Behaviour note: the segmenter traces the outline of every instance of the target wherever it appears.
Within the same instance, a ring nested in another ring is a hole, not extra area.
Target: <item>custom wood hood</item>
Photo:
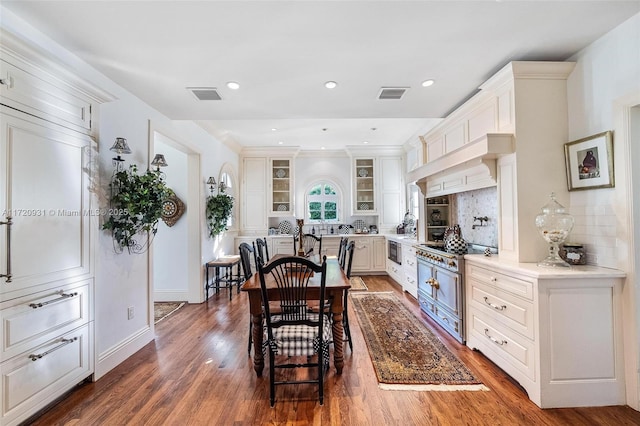
[[[499,156],[513,153],[515,149],[514,135],[507,133],[489,133],[465,144],[459,148],[433,160],[408,173],[407,178],[409,182],[415,181],[424,195],[444,195],[497,185],[496,166],[496,160]]]

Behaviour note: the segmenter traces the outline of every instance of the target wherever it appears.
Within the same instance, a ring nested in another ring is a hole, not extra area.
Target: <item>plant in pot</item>
[[[158,170],[148,170],[144,173],[138,174],[136,165],[132,165],[126,169],[115,172],[110,183],[111,195],[109,217],[103,225],[102,229],[111,231],[114,241],[114,246],[117,252],[121,252],[125,249],[130,253],[141,253],[146,250],[157,230],[157,225],[162,213],[163,202],[172,192],[165,184],[162,173]],[[143,236],[146,232],[146,241],[141,244],[137,239],[137,235]]]
[[[224,193],[224,189],[222,187],[218,195],[211,195],[207,198],[206,209],[206,219],[209,229],[209,234],[211,238],[213,238],[226,230],[228,221],[232,213],[233,203],[234,198]]]

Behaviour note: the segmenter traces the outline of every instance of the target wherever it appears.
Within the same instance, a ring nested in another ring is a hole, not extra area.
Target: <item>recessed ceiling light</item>
[[[366,141],[363,141],[363,144],[367,144],[370,142]]]
[[[325,147],[323,146],[322,145],[321,150],[325,150]]]
[[[422,82],[422,86],[424,87],[428,87],[434,84],[436,82],[432,79],[430,79]]]
[[[281,145],[283,144],[283,141],[278,141],[278,144]]]
[[[232,81],[228,82],[226,84],[229,89],[236,90],[240,88],[240,87],[239,83]]]
[[[271,131],[277,131],[277,128],[271,128]]]
[[[325,83],[325,87],[329,89],[333,89],[333,88],[337,87],[337,83],[334,81],[328,81],[326,82]]]

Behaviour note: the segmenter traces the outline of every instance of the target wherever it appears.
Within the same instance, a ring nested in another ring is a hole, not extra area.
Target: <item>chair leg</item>
[[[348,317],[347,313],[345,308],[345,310],[343,316],[343,326],[349,346],[349,347],[352,353],[353,352],[353,348],[352,341],[349,324]]]
[[[324,401],[323,396],[323,390],[324,386],[323,384],[324,374],[324,370],[323,372],[325,362],[324,357],[325,359],[324,353],[325,351],[320,347],[318,354],[318,375],[319,373],[318,381],[319,390],[318,388],[319,397],[319,402],[322,406]]]
[[[270,383],[270,405],[272,408],[275,404],[275,369],[274,365],[275,361],[275,357],[273,351],[269,347],[269,361],[270,367],[269,365]]]
[[[249,328],[248,347],[248,352],[250,355],[252,344],[252,320],[250,317],[249,322]]]

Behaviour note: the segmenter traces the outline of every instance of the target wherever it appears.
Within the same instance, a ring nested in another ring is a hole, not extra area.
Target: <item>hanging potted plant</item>
[[[171,191],[165,184],[162,174],[159,170],[148,170],[142,174],[138,174],[136,165],[131,165],[128,169],[117,171],[114,175],[110,184],[111,194],[109,217],[103,225],[102,229],[112,231],[116,251],[121,252],[126,248],[129,253],[140,253],[146,250],[150,242],[149,236],[153,237],[157,231],[157,225],[162,213],[163,201],[170,195]],[[136,240],[138,234],[142,235],[146,232],[147,241],[141,244]]]
[[[211,238],[213,238],[227,229],[227,224],[230,217],[231,217],[234,198],[224,193],[224,189],[222,187],[218,195],[211,195],[207,198],[206,211],[206,218],[209,229],[209,234]]]

